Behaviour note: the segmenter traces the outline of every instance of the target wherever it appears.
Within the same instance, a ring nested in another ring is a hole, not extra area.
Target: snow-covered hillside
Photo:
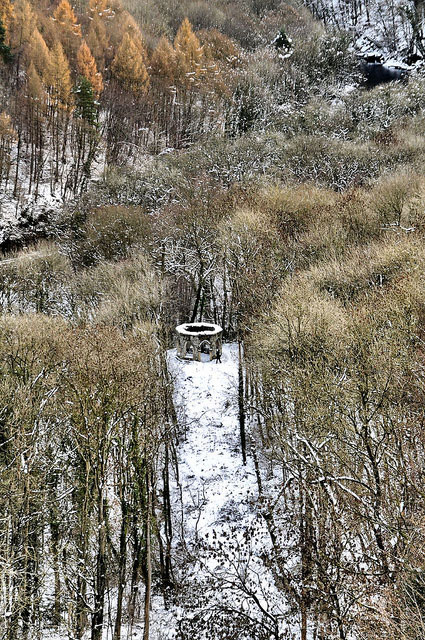
[[[383,61],[394,56],[398,58],[405,59],[419,53],[418,48],[418,41],[423,40],[424,14],[424,6],[412,0],[373,0],[346,2],[339,0],[304,0],[307,7],[327,25],[350,31],[354,37],[357,52],[364,55],[376,55],[381,56]]]

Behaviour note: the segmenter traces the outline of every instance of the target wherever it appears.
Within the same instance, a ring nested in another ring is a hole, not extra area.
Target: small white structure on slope
[[[178,335],[177,353],[178,357],[184,359],[192,359],[196,361],[201,361],[201,352],[209,353],[209,360],[214,360],[217,356],[217,351],[222,354],[222,328],[218,325],[206,322],[199,322],[197,323],[188,323],[182,324],[176,327],[177,337]]]

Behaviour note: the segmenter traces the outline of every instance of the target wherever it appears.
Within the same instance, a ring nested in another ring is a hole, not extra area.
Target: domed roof
[[[198,322],[196,323],[185,323],[178,326],[176,328],[177,333],[181,335],[194,337],[195,336],[211,336],[218,335],[222,332],[222,328],[218,325],[212,323],[206,322]]]

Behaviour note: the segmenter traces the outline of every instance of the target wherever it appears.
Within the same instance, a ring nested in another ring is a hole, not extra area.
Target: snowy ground
[[[47,154],[43,173],[37,189],[37,197],[35,193],[35,184],[30,185],[29,173],[30,167],[29,157],[22,157],[19,167],[19,177],[16,192],[13,177],[16,170],[16,162],[17,148],[16,144],[12,147],[10,177],[8,185],[0,184],[0,244],[9,241],[13,243],[26,237],[30,226],[33,231],[40,230],[44,223],[50,223],[54,215],[61,210],[66,202],[77,196],[65,188],[72,174],[74,160],[72,150],[68,149],[66,155],[66,165],[64,169],[64,174],[56,184],[51,184],[51,176],[53,159]],[[87,188],[102,177],[105,167],[105,149],[102,142],[99,147],[97,156],[91,165],[91,177]]]
[[[177,449],[178,473],[173,472],[172,487],[174,523],[173,554],[175,578],[179,586],[177,601],[166,611],[162,596],[154,593],[151,616],[150,640],[174,640],[183,623],[184,637],[199,640],[223,638],[222,610],[233,607],[237,611],[243,610],[261,630],[269,623],[268,613],[277,619],[282,638],[293,638],[287,607],[275,585],[268,558],[270,554],[269,534],[258,510],[258,490],[254,466],[250,455],[245,467],[242,461],[238,414],[238,359],[237,344],[225,344],[223,348],[222,363],[182,361],[177,358],[175,349],[168,353],[169,370],[173,378],[180,435]],[[144,626],[140,623],[122,633],[122,640],[142,640]],[[214,632],[214,625],[205,630],[203,625],[207,617],[210,621],[217,612],[220,634]],[[256,627],[237,637],[251,639],[265,637],[257,633]],[[104,640],[111,640],[112,628],[104,629]],[[59,635],[44,636],[43,640],[59,640]]]
[[[175,546],[179,549],[186,549],[187,555],[194,558],[188,570],[187,580],[189,589],[191,578],[199,577],[199,572],[214,574],[215,564],[208,549],[203,547],[213,538],[218,539],[228,532],[232,524],[237,524],[241,530],[250,524],[252,519],[251,499],[256,492],[255,474],[251,461],[245,467],[242,462],[238,417],[237,388],[237,344],[223,345],[222,363],[210,362],[181,361],[176,356],[176,350],[169,351],[169,368],[173,378],[175,390],[175,402],[181,433],[181,439],[177,452],[179,477],[174,479]],[[152,631],[154,640],[174,637],[176,620],[181,612],[174,612],[169,616],[159,609],[152,614]]]
[[[182,520],[184,537],[186,541],[206,534],[225,521],[231,504],[239,518],[250,518],[249,495],[256,490],[256,484],[254,470],[250,462],[244,467],[242,463],[237,408],[237,345],[224,345],[221,364],[214,361],[208,362],[181,361],[176,358],[174,350],[170,354],[170,368],[175,380],[175,401],[180,423],[185,431],[178,450],[180,483],[182,492]]]
[[[174,544],[177,558],[179,553],[186,559],[183,567],[175,569],[187,592],[187,601],[170,612],[163,611],[158,600],[152,614],[152,640],[174,639],[178,621],[214,616],[215,611],[220,618],[223,605],[242,609],[255,620],[265,621],[268,613],[275,615],[291,637],[285,618],[287,611],[276,589],[272,573],[265,560],[270,551],[269,536],[264,521],[258,512],[258,490],[254,466],[250,456],[245,467],[242,461],[238,414],[238,353],[236,344],[225,344],[223,348],[222,363],[182,361],[177,358],[175,350],[169,351],[169,369],[174,379],[175,401],[182,436],[177,452],[179,473],[174,482],[174,503],[175,523]],[[212,638],[214,633],[211,627],[205,633],[201,624],[193,629],[197,639]]]

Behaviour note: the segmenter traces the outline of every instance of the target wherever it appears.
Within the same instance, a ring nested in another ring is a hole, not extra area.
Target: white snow
[[[191,336],[193,337],[195,334],[204,336],[212,336],[218,334],[222,332],[222,328],[218,325],[208,322],[204,323],[198,322],[200,323],[185,323],[178,326],[176,330],[180,335]],[[192,330],[188,329],[192,327]]]
[[[174,350],[170,352],[170,368],[175,380],[175,401],[179,415],[179,420],[185,431],[184,438],[178,450],[180,483],[183,497],[182,504],[185,538],[190,539],[197,535],[203,535],[222,522],[229,503],[235,504],[239,515],[249,520],[250,512],[247,506],[250,493],[257,490],[254,470],[250,461],[244,468],[242,461],[237,410],[237,345],[223,345],[222,364],[213,361],[201,362],[177,360]]]
[[[223,344],[221,364],[214,361],[197,362],[178,360],[175,349],[168,352],[168,362],[174,385],[174,398],[179,424],[179,442],[177,447],[178,471],[172,479],[173,516],[174,520],[173,555],[176,581],[187,590],[189,603],[179,602],[166,611],[161,594],[155,592],[152,601],[150,640],[172,640],[176,638],[178,622],[195,614],[202,617],[204,608],[195,601],[200,591],[205,594],[208,614],[216,607],[233,603],[254,619],[267,619],[268,612],[279,620],[279,630],[285,629],[288,639],[293,638],[287,606],[283,596],[276,588],[268,559],[271,551],[269,536],[264,520],[258,512],[258,491],[254,466],[250,455],[245,466],[242,460],[238,413],[238,349],[236,344]],[[143,624],[141,620],[130,629],[123,628],[123,639],[143,640]],[[54,634],[44,635],[43,640],[63,640],[66,636]],[[104,629],[103,640],[112,640],[112,628]],[[196,640],[214,639],[200,632],[196,636]]]
[[[175,525],[174,546],[178,549],[185,548],[191,561],[183,567],[188,591],[192,588],[205,590],[207,615],[216,607],[234,602],[255,619],[260,619],[265,611],[279,619],[279,626],[287,628],[290,639],[286,604],[276,588],[272,571],[266,565],[265,558],[270,555],[269,535],[264,521],[258,512],[258,490],[254,466],[249,454],[246,466],[242,460],[238,412],[238,349],[236,344],[223,344],[222,363],[210,362],[181,361],[176,356],[176,350],[169,351],[169,368],[174,380],[175,402],[182,434],[177,452],[179,476],[174,483],[174,513],[180,515]],[[165,612],[157,598],[158,609],[152,612],[152,640],[175,639],[175,625],[178,619],[204,615],[202,607],[191,601],[190,608]],[[198,631],[197,640],[203,640],[205,636]]]
[[[394,58],[390,58],[384,62],[384,66],[399,69],[408,71],[413,69],[412,68],[412,67]]]

